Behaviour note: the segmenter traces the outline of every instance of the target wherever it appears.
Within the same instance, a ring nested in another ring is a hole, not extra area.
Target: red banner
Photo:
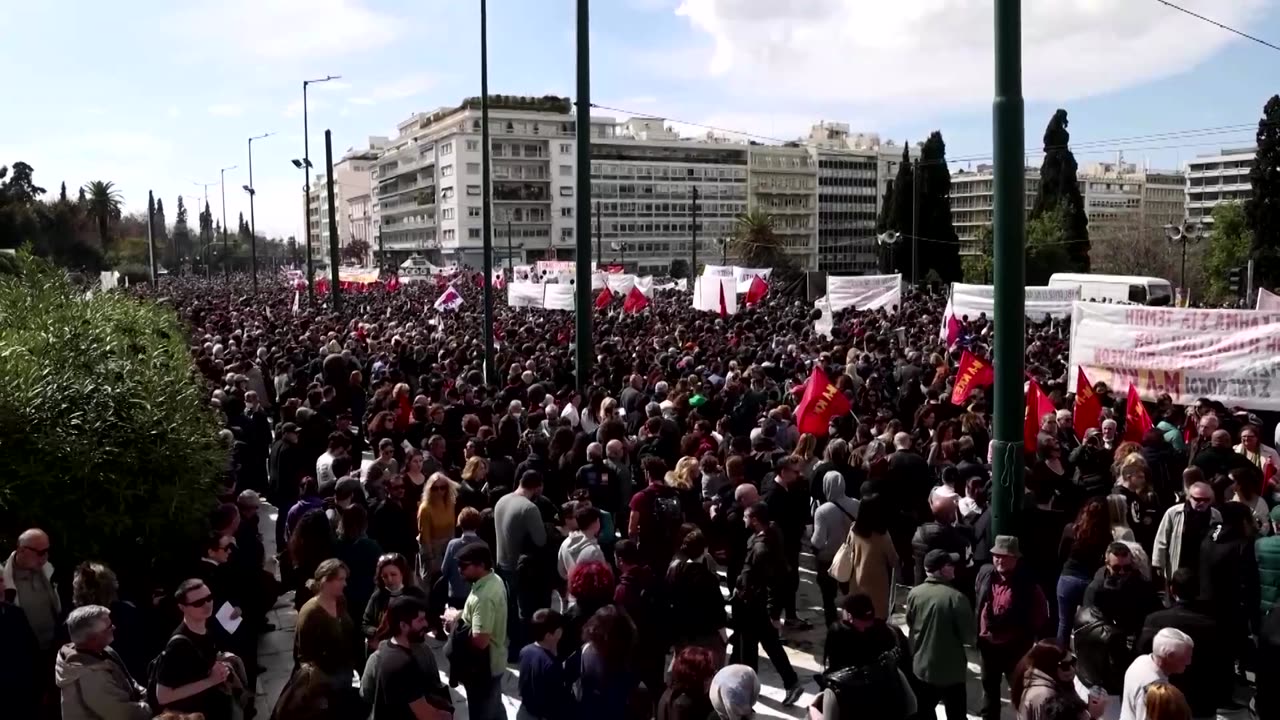
[[[1101,400],[1096,394],[1083,369],[1078,367],[1075,404],[1073,415],[1074,430],[1077,438],[1083,441],[1086,432],[1091,428],[1097,428],[1100,424],[1099,420],[1102,409]]]
[[[990,385],[994,380],[993,368],[991,364],[974,356],[970,351],[965,350],[962,355],[950,402],[955,405],[964,405],[973,389]]]
[[[1140,443],[1145,432],[1153,427],[1153,423],[1138,394],[1136,385],[1130,384],[1126,404],[1126,410],[1124,440]]]
[[[827,436],[831,417],[847,414],[850,410],[850,402],[830,381],[821,367],[815,366],[805,388],[804,395],[796,409],[797,428],[802,433],[811,433],[818,437]]]

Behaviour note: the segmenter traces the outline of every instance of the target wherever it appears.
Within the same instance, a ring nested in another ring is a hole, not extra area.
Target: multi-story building
[[[369,137],[367,149],[351,149],[338,161],[334,163],[334,206],[338,216],[338,238],[340,247],[345,247],[354,239],[370,240],[368,226],[368,200],[370,193],[370,169],[387,143],[387,139],[382,137]],[[312,183],[308,211],[309,236],[313,253],[317,253],[317,257],[327,257],[329,220],[328,199],[328,177],[323,173],[318,173]],[[363,222],[352,214],[361,212],[361,198],[364,198]]]
[[[820,271],[844,274],[868,274],[877,272],[876,226],[883,194],[892,185],[901,161],[901,148],[891,142],[882,144],[877,134],[851,133],[847,123],[822,122],[813,126],[805,142],[818,163],[818,233],[817,266]]]
[[[1175,171],[1153,171],[1124,161],[1121,157],[1117,162],[1092,163],[1080,168],[1078,178],[1088,218],[1091,244],[1128,241],[1138,233],[1155,233],[1167,225],[1182,222],[1185,214],[1185,197],[1183,176]]]
[[[993,223],[994,194],[993,190],[994,172],[992,165],[980,164],[973,170],[960,170],[952,173],[951,192],[951,211],[952,221],[960,242],[961,254],[976,254],[980,252],[977,241],[979,232]],[[1039,191],[1040,178],[1038,168],[1028,167],[1025,171],[1025,209],[1028,214],[1033,207]]]
[[[694,232],[694,189],[697,193],[697,263],[717,263],[726,258],[724,240],[733,234],[736,220],[748,207],[748,145],[709,137],[704,140],[681,139],[660,117],[635,118],[619,123],[611,118],[592,118],[592,154],[591,193],[598,209],[602,260],[624,264],[627,270],[646,274],[667,272],[673,259],[692,260],[692,243]]]
[[[373,172],[373,210],[375,231],[390,262],[397,263],[415,254],[439,263],[459,263],[479,267],[483,262],[483,231],[480,98],[469,98],[457,106],[415,115],[398,125],[398,134],[379,157]],[[568,98],[492,96],[490,114],[494,262],[502,263],[510,256],[515,263],[555,256],[571,258],[573,243],[574,166],[575,124]]]
[[[1251,198],[1252,190],[1249,175],[1256,159],[1256,147],[1224,149],[1217,154],[1200,156],[1187,162],[1186,173],[1186,207],[1188,219],[1206,225],[1212,225],[1212,211],[1217,205],[1228,202],[1242,202]]]
[[[803,269],[815,270],[818,251],[818,195],[817,162],[808,149],[798,143],[789,143],[781,146],[749,144],[748,209],[765,211],[772,217],[774,234],[779,238],[786,253]]]

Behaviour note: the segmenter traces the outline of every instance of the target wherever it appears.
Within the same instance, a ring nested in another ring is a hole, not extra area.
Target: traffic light
[[[1240,268],[1233,268],[1229,270],[1228,282],[1229,290],[1236,295],[1240,295],[1243,288],[1243,270]]]

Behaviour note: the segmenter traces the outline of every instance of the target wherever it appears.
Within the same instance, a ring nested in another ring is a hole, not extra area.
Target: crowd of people
[[[75,568],[71,594],[63,596],[47,556],[56,539],[34,528],[21,535],[0,579],[0,684],[16,717],[228,719],[252,716],[259,636],[272,629],[266,614],[282,596],[297,607],[293,673],[271,712],[273,718],[449,718],[461,688],[472,719],[504,718],[503,677],[518,670],[519,717],[529,720],[612,717],[694,720],[750,718],[761,697],[760,648],[782,680],[785,707],[814,691],[809,717],[898,719],[966,716],[969,651],[980,659],[983,719],[999,718],[1005,685],[1020,720],[1201,718],[1235,705],[1235,689],[1255,678],[1258,717],[1280,717],[1280,613],[1280,508],[1273,478],[1280,465],[1260,417],[1204,399],[1185,409],[1163,399],[1150,410],[1156,427],[1126,442],[1124,400],[1099,383],[1102,410],[1079,438],[1067,385],[1067,330],[1057,322],[1027,323],[1026,366],[1055,405],[1027,456],[1015,534],[992,534],[990,420],[984,388],[951,403],[960,352],[986,358],[995,324],[967,317],[952,347],[937,338],[945,297],[924,291],[906,295],[900,308],[836,313],[830,337],[815,334],[813,305],[776,295],[728,317],[692,312],[687,291],[658,291],[642,313],[594,310],[594,363],[580,389],[574,370],[571,313],[495,306],[496,376],[486,382],[478,284],[467,274],[452,280],[463,305],[443,314],[431,308],[442,287],[433,281],[346,295],[341,312],[295,300],[291,287],[230,294],[222,283],[178,277],[134,291],[143,301],[169,303],[188,327],[195,371],[223,425],[229,453],[223,495],[180,583],[145,602],[122,602],[111,568],[93,561]],[[814,686],[791,665],[785,645],[810,625],[796,605],[803,563],[820,587],[825,638]],[[817,432],[800,432],[799,390],[814,367],[822,367],[852,408]],[[267,558],[258,519],[264,499],[279,509],[274,558]],[[430,638],[444,642],[444,680]]]

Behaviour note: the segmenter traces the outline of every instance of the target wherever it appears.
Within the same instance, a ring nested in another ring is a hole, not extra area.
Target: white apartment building
[[[1212,211],[1217,205],[1227,202],[1242,202],[1251,198],[1252,190],[1249,175],[1256,158],[1256,147],[1224,149],[1217,154],[1200,156],[1186,163],[1186,206],[1188,219],[1206,225],[1212,225]]]
[[[344,247],[357,238],[372,242],[369,227],[368,201],[370,194],[370,169],[386,145],[387,139],[383,137],[369,137],[367,149],[351,149],[338,161],[334,163],[334,206],[338,216],[338,232],[339,246]],[[309,238],[316,257],[327,257],[329,236],[328,179],[324,173],[317,173],[311,185],[311,191],[308,209]]]
[[[818,194],[817,159],[811,156],[809,149],[796,142],[781,146],[767,145],[749,145],[748,209],[764,211],[773,217],[773,232],[779,237],[786,252],[801,269],[816,270],[818,251]]]
[[[989,226],[993,223],[994,189],[994,166],[980,163],[974,170],[961,170],[953,172],[951,186],[951,213],[953,225],[959,238],[962,254],[977,254],[979,250],[977,243],[978,235],[982,228]],[[1025,171],[1025,210],[1028,214],[1032,209],[1039,191],[1039,168],[1027,167]]]
[[[439,263],[457,263],[480,267],[483,262],[482,158],[480,98],[468,98],[458,106],[414,115],[398,126],[398,134],[379,157],[373,172],[373,201],[374,229],[391,264],[417,254]],[[494,262],[506,262],[509,247],[515,263],[556,256],[571,260],[573,233],[575,123],[568,98],[493,96],[490,103],[490,116]]]
[[[737,217],[746,212],[748,205],[748,145],[709,137],[704,140],[681,139],[661,118],[649,117],[617,122],[611,118],[592,118],[592,153],[591,192],[598,208],[603,262],[623,264],[627,270],[643,274],[666,273],[673,259],[692,260],[694,189],[697,193],[697,263],[719,263],[725,258],[723,240],[733,234]]]
[[[818,162],[818,231],[817,270],[842,274],[874,274],[878,268],[875,230],[884,193],[892,185],[901,161],[901,147],[892,142],[882,143],[875,133],[852,133],[846,123],[821,122],[813,126],[804,142]]]

